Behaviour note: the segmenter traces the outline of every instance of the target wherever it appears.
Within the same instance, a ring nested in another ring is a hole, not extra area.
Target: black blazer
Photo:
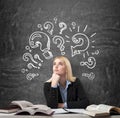
[[[67,93],[67,104],[68,108],[86,108],[89,104],[89,102],[86,96],[82,86],[79,79],[77,77],[75,81],[76,82],[70,82],[72,83],[68,86]],[[51,87],[51,82],[45,82],[44,85],[44,93],[46,100],[48,106],[52,108],[56,108],[58,107],[58,103],[63,103],[59,88],[60,87],[54,88]]]

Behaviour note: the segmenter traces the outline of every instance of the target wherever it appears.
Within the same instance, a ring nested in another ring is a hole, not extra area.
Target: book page
[[[112,106],[102,104],[98,105],[92,104],[93,105],[89,105],[86,109],[86,110],[91,111],[101,111],[109,113],[110,109],[114,107]]]
[[[109,113],[111,108],[113,108],[113,106],[102,104],[101,104],[97,106],[97,109],[101,111],[105,111]]]
[[[22,110],[24,108],[33,106],[34,105],[30,102],[23,100],[19,100],[21,101],[13,101],[12,100],[11,105],[16,105],[20,107]]]
[[[68,113],[68,111],[67,111],[62,108],[58,108],[56,109],[52,109],[54,112],[54,114],[61,114]]]
[[[15,115],[15,113],[0,113],[0,116],[11,116]]]
[[[66,109],[68,112],[75,113],[83,114],[85,110],[86,109]]]
[[[89,115],[90,116],[108,116],[110,114],[108,113],[103,111],[93,110],[87,110],[82,113]]]
[[[4,113],[8,114],[9,113],[13,113],[21,109],[19,108],[8,108],[4,109],[0,109],[0,113]]]
[[[38,109],[45,110],[52,109],[46,105],[38,104],[34,105],[30,108]]]
[[[47,115],[51,115],[55,112],[53,110],[49,108],[50,109],[39,109],[39,108],[35,110],[34,115],[38,115],[42,114]]]
[[[33,108],[35,110],[35,114],[43,114],[52,115],[54,111],[49,107],[47,105],[37,104],[38,105],[34,105],[30,108]]]
[[[97,110],[97,105],[93,104],[88,106],[87,106],[86,110],[91,111],[93,110]]]
[[[76,113],[83,114],[85,110],[86,109],[68,109],[59,108],[55,109],[51,109],[56,112],[53,114],[58,114],[71,113]]]

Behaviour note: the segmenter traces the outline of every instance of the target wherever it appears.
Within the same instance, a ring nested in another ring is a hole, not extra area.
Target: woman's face
[[[65,61],[63,61],[59,59],[55,59],[53,63],[53,73],[55,73],[61,76],[61,75],[65,75],[66,73],[66,66],[64,62]]]

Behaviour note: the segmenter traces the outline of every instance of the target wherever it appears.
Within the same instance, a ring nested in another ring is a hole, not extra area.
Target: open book
[[[51,108],[45,105],[39,104],[37,104],[35,105],[28,101],[22,100],[18,101],[12,101],[9,106],[9,107],[4,109],[0,109],[0,113],[6,113],[11,114],[9,113],[14,113],[14,115],[52,115],[54,112]]]
[[[88,106],[87,105],[86,111],[83,113],[93,116],[104,116],[113,114],[116,115],[120,115],[120,108],[119,107],[113,106],[103,104],[95,105],[97,104],[93,104]]]
[[[91,116],[95,117],[98,116],[107,116],[111,114],[120,114],[120,108],[118,107],[108,105],[102,104],[98,105],[92,104],[93,105],[89,105],[86,109],[64,109],[66,108],[62,109],[63,108],[56,109],[52,109],[54,112],[54,114],[58,114],[71,113],[85,114]]]

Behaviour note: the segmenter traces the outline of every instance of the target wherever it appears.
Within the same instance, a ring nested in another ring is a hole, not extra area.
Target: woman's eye
[[[56,63],[53,63],[53,65],[56,65]]]
[[[59,65],[63,65],[63,63],[59,63]]]

